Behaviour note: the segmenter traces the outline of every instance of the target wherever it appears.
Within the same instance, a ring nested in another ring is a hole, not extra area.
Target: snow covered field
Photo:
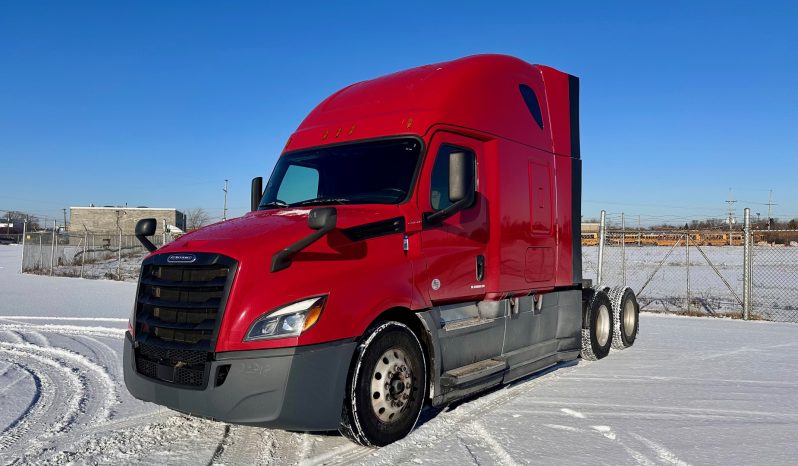
[[[405,440],[376,451],[358,447],[334,434],[295,433],[234,426],[196,419],[130,398],[124,386],[121,371],[121,343],[135,292],[135,283],[19,275],[20,246],[0,246],[0,464],[30,463],[175,464],[331,464],[335,463],[414,464],[794,464],[798,453],[798,341],[796,324],[642,315],[638,344],[601,361],[562,364],[544,373],[442,410],[423,413],[422,425]]]

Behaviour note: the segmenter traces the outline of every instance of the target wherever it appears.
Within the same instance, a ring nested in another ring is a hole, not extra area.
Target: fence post
[[[621,251],[622,259],[621,257],[622,279],[622,284],[625,288],[626,284],[626,274],[625,251],[625,220],[624,213],[621,213]]]
[[[597,279],[596,286],[600,286],[602,284],[603,262],[604,249],[606,229],[606,225],[605,221],[606,213],[604,210],[601,210],[600,219],[599,244],[598,254],[597,275]]]
[[[122,230],[120,229],[119,231],[118,250],[117,276],[117,280],[121,280],[121,264],[122,256],[121,258],[122,246]]]
[[[691,307],[691,295],[690,272],[690,252],[689,248],[690,244],[690,234],[688,229],[686,235],[686,280],[687,302],[687,311],[690,311]]]
[[[43,235],[41,231],[40,231],[38,237],[39,235],[39,260],[38,273],[42,274],[44,265],[43,260]]]
[[[743,301],[743,319],[748,320],[750,316],[751,298],[751,248],[750,212],[750,208],[744,208],[744,254]]]
[[[82,249],[81,263],[80,278],[84,278],[84,273],[85,259],[87,251],[88,233],[87,229],[84,233],[83,250]]]
[[[54,275],[54,266],[56,247],[56,233],[57,225],[55,219],[52,234],[51,250],[50,271],[50,276]]]
[[[22,249],[22,257],[20,269],[20,273],[24,273],[25,253],[26,238],[27,228],[27,218],[23,223]]]

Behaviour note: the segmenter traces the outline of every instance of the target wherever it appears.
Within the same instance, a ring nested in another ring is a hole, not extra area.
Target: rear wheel
[[[582,331],[582,346],[581,355],[583,359],[590,360],[598,360],[606,357],[610,350],[614,329],[611,302],[606,292],[600,289],[596,291],[588,306],[586,317],[586,324]]]
[[[610,295],[612,305],[614,329],[612,343],[612,348],[617,349],[624,349],[633,345],[639,330],[639,306],[636,300],[636,297],[632,289],[628,287],[614,287]]]
[[[369,332],[357,350],[344,404],[340,431],[343,435],[360,444],[367,446],[383,446],[405,437],[414,428],[424,403],[427,381],[426,366],[423,350],[417,337],[408,327],[401,323],[392,321],[380,324]]]

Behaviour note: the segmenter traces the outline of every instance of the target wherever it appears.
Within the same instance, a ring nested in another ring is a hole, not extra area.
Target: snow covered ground
[[[601,361],[561,364],[553,369],[440,411],[430,409],[422,415],[422,424],[406,439],[379,450],[360,448],[334,434],[306,434],[242,427],[196,419],[130,398],[123,384],[121,370],[121,343],[135,292],[135,283],[18,275],[20,246],[0,246],[0,464],[32,463],[43,464],[291,464],[569,464],[794,464],[798,453],[798,344],[796,324],[642,315],[638,344]]]

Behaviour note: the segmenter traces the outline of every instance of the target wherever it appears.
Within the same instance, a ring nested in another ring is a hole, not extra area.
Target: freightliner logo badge
[[[194,254],[173,254],[168,256],[167,261],[169,263],[191,263],[195,262],[197,258]]]

